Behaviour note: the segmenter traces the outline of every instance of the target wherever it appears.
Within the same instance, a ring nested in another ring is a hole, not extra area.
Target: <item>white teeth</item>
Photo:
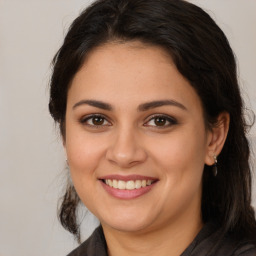
[[[121,180],[119,180],[118,183],[118,187],[116,188],[121,189],[125,189],[126,187],[126,182]]]
[[[141,182],[142,184],[141,180],[136,180],[135,183],[135,188],[137,189],[141,188]]]
[[[118,188],[118,181],[117,180],[113,180],[112,185],[114,188]]]
[[[112,180],[106,180],[108,186],[109,185],[111,187],[113,187],[113,183]]]
[[[135,185],[134,181],[129,181],[127,182],[126,183],[126,187],[124,187],[128,190],[132,190],[135,189]]]
[[[151,180],[137,180],[133,181],[133,180],[128,181],[118,180],[114,180],[106,179],[105,182],[108,186],[118,189],[123,190],[125,189],[128,190],[140,189],[141,187],[145,187],[150,185],[154,182]]]
[[[147,183],[145,184],[150,185],[152,184],[152,181],[151,180],[147,180]]]

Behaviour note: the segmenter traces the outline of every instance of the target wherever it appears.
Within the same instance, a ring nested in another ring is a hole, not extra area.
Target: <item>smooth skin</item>
[[[85,206],[99,219],[102,224],[108,247],[109,256],[144,255],[151,255],[172,256],[180,255],[193,240],[203,225],[201,216],[202,175],[205,164],[214,165],[214,156],[220,153],[227,135],[229,122],[229,115],[223,112],[219,117],[219,125],[209,130],[206,127],[200,98],[186,79],[179,73],[168,54],[159,47],[146,45],[138,41],[124,43],[112,42],[103,45],[93,50],[87,57],[83,65],[74,78],[68,93],[66,116],[66,130],[64,142],[72,179],[77,192]],[[149,192],[136,198],[127,200],[113,197],[103,187],[100,178],[107,175],[135,175],[140,175],[154,177],[157,181]]]

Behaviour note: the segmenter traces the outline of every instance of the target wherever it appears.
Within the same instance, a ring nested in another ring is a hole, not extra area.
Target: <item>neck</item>
[[[186,221],[182,220],[181,222],[175,222],[169,225],[153,230],[134,232],[125,232],[116,230],[108,227],[103,224],[103,228],[106,240],[108,247],[108,256],[126,256],[130,255],[137,256],[147,256],[155,255],[168,256],[177,256],[182,254],[182,253],[189,245],[194,239],[202,227],[202,222],[200,217],[194,218],[196,216],[191,216],[192,218],[187,218]]]

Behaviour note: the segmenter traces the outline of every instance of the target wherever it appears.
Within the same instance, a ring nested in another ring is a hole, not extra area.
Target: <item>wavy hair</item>
[[[66,36],[63,44],[53,59],[53,71],[50,86],[50,96],[49,109],[52,116],[59,125],[64,141],[65,139],[65,118],[68,88],[71,84],[73,78],[80,68],[89,52],[96,47],[111,41],[119,41],[124,42],[138,40],[146,44],[162,47],[170,56],[179,71],[190,83],[201,99],[205,117],[205,121],[209,128],[214,126],[220,113],[226,111],[230,116],[230,125],[228,135],[223,149],[218,158],[218,175],[214,178],[211,166],[205,166],[203,175],[202,216],[204,222],[213,221],[218,224],[222,231],[222,235],[231,232],[241,238],[246,238],[255,242],[256,227],[255,214],[251,204],[251,175],[249,163],[249,148],[246,136],[247,126],[243,113],[244,108],[237,79],[237,71],[235,58],[226,36],[209,15],[199,7],[182,0],[100,0],[95,2],[81,13],[73,22]],[[65,228],[79,238],[79,227],[76,214],[79,199],[72,184],[68,184],[59,212],[60,221]]]

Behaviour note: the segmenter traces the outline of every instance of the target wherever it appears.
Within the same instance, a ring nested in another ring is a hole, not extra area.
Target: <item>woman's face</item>
[[[102,46],[91,52],[79,72],[75,75],[68,93],[66,117],[66,123],[65,146],[72,179],[78,195],[89,210],[98,217],[104,227],[109,227],[124,231],[136,231],[157,229],[184,220],[200,219],[202,176],[204,165],[209,154],[208,144],[211,139],[211,133],[206,130],[201,103],[197,94],[190,84],[177,70],[171,59],[161,48],[144,45],[140,42],[120,43],[110,43]]]

